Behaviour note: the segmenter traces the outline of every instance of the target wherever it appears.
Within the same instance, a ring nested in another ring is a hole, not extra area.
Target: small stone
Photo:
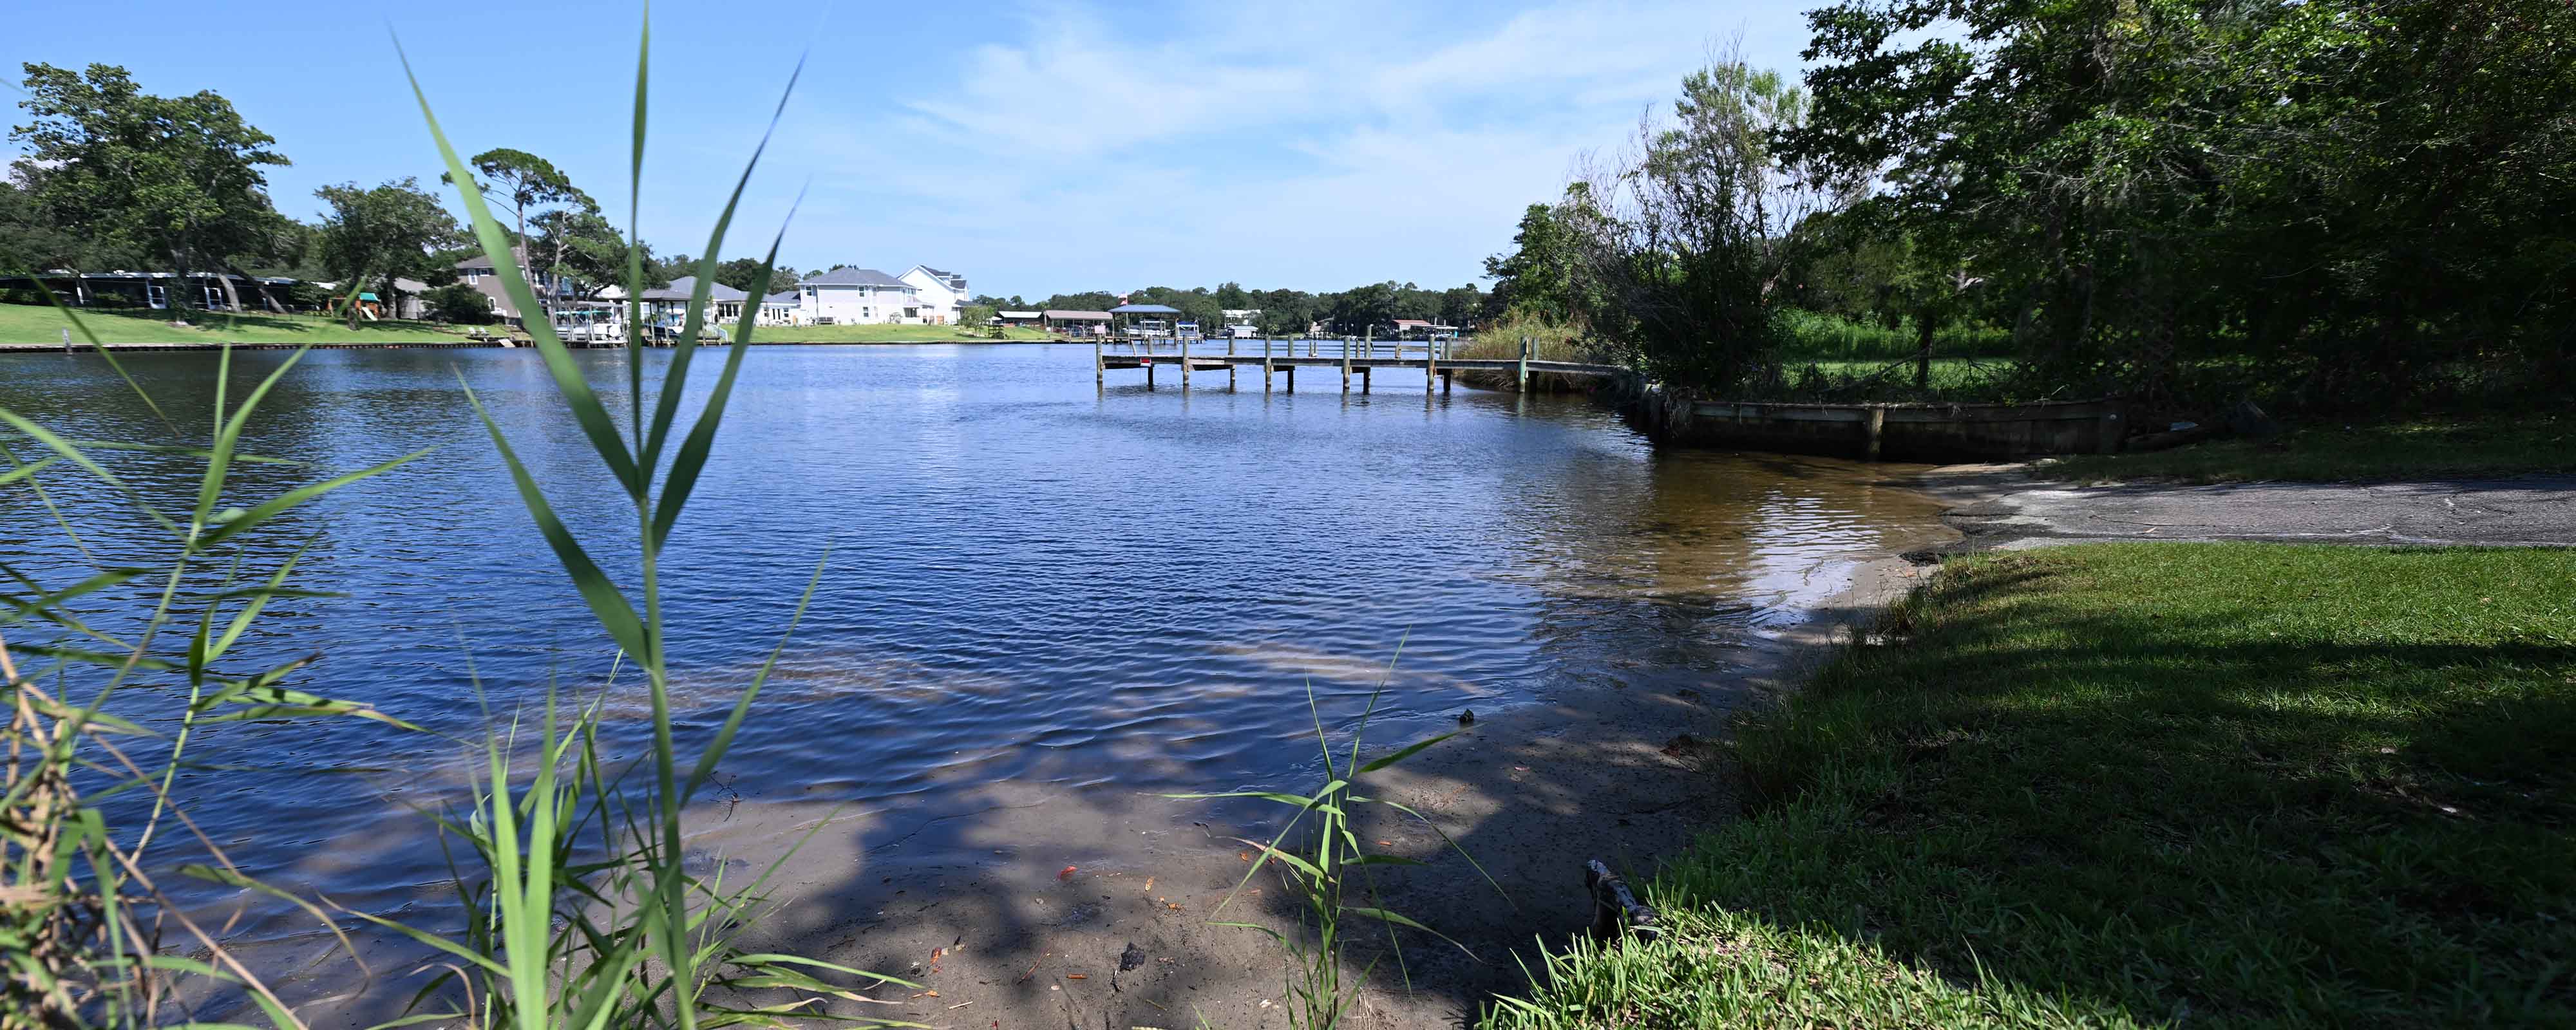
[[[1456,719],[1461,726],[1473,725],[1475,721],[1475,716],[1472,710],[1463,710]]]

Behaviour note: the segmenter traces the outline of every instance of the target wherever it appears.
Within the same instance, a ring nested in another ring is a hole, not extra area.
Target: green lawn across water
[[[352,331],[341,320],[310,315],[189,313],[191,327],[170,327],[171,312],[145,309],[77,309],[78,318],[104,343],[389,343],[456,342],[467,329],[425,322],[363,322]],[[897,325],[846,325],[842,326],[764,327],[756,330],[755,340],[815,343],[920,343],[995,342],[988,333],[972,334],[953,326]],[[62,331],[73,324],[51,306],[0,304],[0,344],[60,344]],[[1009,328],[1004,339],[1010,342],[1043,341],[1049,336],[1036,329]],[[86,342],[78,329],[73,330],[74,343]]]
[[[1665,941],[1605,950],[1582,945],[1551,962],[1533,996],[1487,1017],[1488,1028],[1587,1027],[2386,1026],[2576,1026],[2576,644],[2576,550],[2347,548],[2248,544],[2113,544],[1962,558],[1889,616],[1885,634],[1842,654],[1805,690],[1737,727],[1750,812],[1671,860],[1648,891],[1668,917]]]
[[[351,331],[342,320],[311,315],[228,314],[197,311],[187,313],[192,326],[182,328],[169,325],[172,313],[161,309],[77,309],[78,318],[104,343],[365,343],[457,342],[464,330],[430,323],[397,321],[361,322],[359,328]],[[86,343],[84,336],[57,308],[41,305],[0,304],[0,344],[61,344],[63,329],[71,328],[75,344]]]

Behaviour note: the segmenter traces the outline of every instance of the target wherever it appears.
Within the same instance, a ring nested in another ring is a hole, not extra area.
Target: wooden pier
[[[1157,372],[1177,374],[1181,390],[1191,390],[1193,374],[1224,373],[1228,390],[1237,389],[1239,372],[1255,369],[1261,374],[1265,393],[1273,389],[1274,376],[1284,374],[1286,392],[1294,393],[1298,368],[1339,370],[1342,392],[1349,392],[1356,372],[1361,393],[1371,392],[1373,370],[1384,369],[1417,369],[1425,372],[1424,391],[1429,395],[1436,379],[1440,392],[1448,393],[1455,371],[1480,370],[1514,373],[1518,386],[1525,390],[1531,373],[1613,377],[1627,371],[1619,366],[1533,359],[1531,340],[1522,339],[1518,358],[1451,358],[1449,341],[1411,342],[1352,337],[1255,340],[1125,336],[1095,340],[1095,381],[1104,389],[1108,370],[1144,370],[1147,389],[1155,389]]]

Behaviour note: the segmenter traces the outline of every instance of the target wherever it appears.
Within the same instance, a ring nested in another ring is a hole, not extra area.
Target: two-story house
[[[919,316],[922,322],[929,324],[959,324],[963,309],[970,297],[966,278],[962,275],[931,268],[925,265],[916,265],[900,277],[901,281],[915,288],[919,299]]]
[[[797,319],[805,324],[850,324],[921,323],[924,309],[916,286],[876,270],[845,266],[802,281],[798,288]]]

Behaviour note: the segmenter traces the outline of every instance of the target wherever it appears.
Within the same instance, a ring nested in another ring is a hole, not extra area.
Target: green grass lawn
[[[462,330],[423,322],[363,322],[353,332],[341,320],[309,315],[190,313],[191,328],[170,327],[171,312],[145,309],[77,309],[78,316],[103,343],[235,342],[240,343],[371,342],[391,343],[456,341]],[[60,344],[62,331],[73,324],[52,306],[0,304],[0,343]],[[72,329],[75,343],[86,342],[78,329]]]
[[[755,341],[765,338],[777,342],[838,343],[908,343],[995,342],[987,331],[972,333],[955,326],[924,325],[865,324],[855,325],[766,327],[755,331]],[[1044,331],[1030,328],[1009,327],[1004,330],[1006,341],[1031,342],[1050,338]]]
[[[1914,363],[1910,361],[1863,360],[1859,361],[1833,361],[1791,362],[1788,373],[1793,383],[1806,368],[1813,366],[1828,375],[1860,378],[1874,376],[1909,390],[1914,382]],[[1936,359],[1930,363],[1930,386],[1935,391],[1958,389],[1978,384],[1992,375],[2000,366],[2000,362],[1986,362],[1973,359]]]
[[[2241,440],[2216,441],[2153,453],[2070,457],[2037,466],[2038,475],[2081,482],[2158,479],[2200,483],[2263,480],[2341,481],[2576,471],[2576,418],[2536,416],[2508,421],[2423,421],[2371,426],[2305,428],[2264,443]]]
[[[1930,589],[1890,613],[1887,636],[1851,649],[1784,705],[1738,727],[1750,815],[1711,833],[1651,884],[1673,933],[1651,946],[1575,950],[1554,960],[1531,999],[1488,1016],[1488,1027],[2229,1025],[2233,1026],[2576,1026],[2576,591],[2576,550],[2378,549],[2240,544],[2116,544],[1954,560]]]

